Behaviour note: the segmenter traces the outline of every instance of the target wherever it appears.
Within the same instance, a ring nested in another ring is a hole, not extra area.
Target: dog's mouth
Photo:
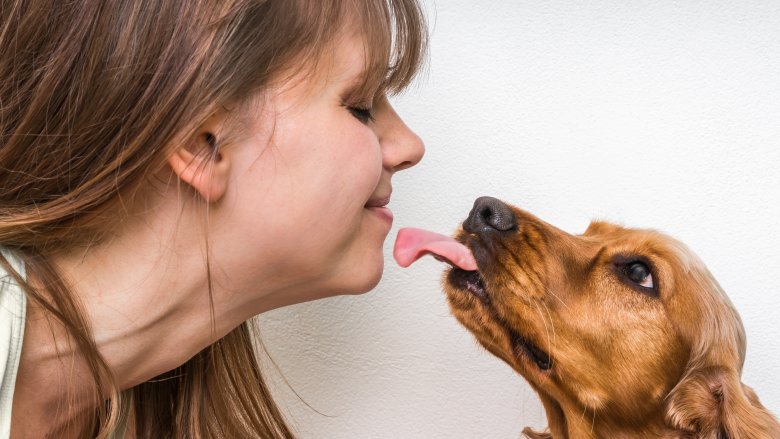
[[[490,305],[490,299],[485,289],[485,286],[482,277],[478,271],[467,271],[457,268],[453,268],[449,273],[447,277],[449,284],[459,289],[468,291],[480,300],[484,305]]]
[[[485,283],[479,271],[467,271],[456,268],[452,268],[447,276],[447,280],[448,284],[456,289],[469,292],[477,298],[487,309],[491,316],[507,333],[515,357],[525,356],[529,359],[541,370],[545,371],[551,369],[552,365],[552,361],[550,355],[511,327],[506,321],[500,317],[491,303],[491,299],[486,289]]]
[[[505,326],[510,335],[515,355],[517,356],[525,354],[536,364],[538,368],[544,371],[550,370],[552,367],[552,360],[549,354],[538,347],[533,343],[512,329],[509,329]]]
[[[457,290],[467,292],[477,298],[484,306],[491,316],[506,332],[511,344],[512,353],[515,358],[524,356],[533,362],[540,369],[544,371],[551,369],[552,361],[548,353],[539,348],[535,344],[515,330],[505,321],[500,316],[493,305],[478,264],[471,249],[460,240],[419,229],[406,228],[399,230],[394,249],[394,256],[399,265],[406,267],[424,255],[429,254],[435,258],[452,266],[447,276],[447,282],[449,286]]]

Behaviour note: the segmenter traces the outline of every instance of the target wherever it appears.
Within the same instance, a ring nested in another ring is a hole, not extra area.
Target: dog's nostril
[[[487,223],[492,220],[493,214],[493,210],[488,206],[487,206],[480,212],[479,213],[481,217],[483,222]]]
[[[464,223],[464,230],[470,233],[476,233],[494,230],[501,231],[509,231],[513,230],[517,227],[515,215],[509,206],[497,199],[490,197],[481,197],[476,200],[472,209],[467,219]]]

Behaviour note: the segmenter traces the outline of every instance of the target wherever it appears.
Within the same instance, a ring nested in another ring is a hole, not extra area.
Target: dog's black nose
[[[470,213],[463,225],[465,231],[471,233],[479,233],[489,231],[499,231],[504,232],[516,229],[517,225],[515,216],[512,210],[506,204],[499,200],[491,197],[481,197],[476,200]]]

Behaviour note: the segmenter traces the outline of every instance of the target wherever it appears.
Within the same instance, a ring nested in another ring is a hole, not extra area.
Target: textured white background
[[[780,230],[780,1],[508,1],[441,0],[426,3],[432,34],[429,73],[394,104],[427,143],[427,155],[418,167],[396,176],[392,206],[397,218],[386,246],[386,275],[377,290],[358,297],[339,297],[279,310],[260,316],[264,344],[289,384],[288,388],[271,365],[268,372],[283,406],[302,438],[519,438],[523,426],[545,427],[546,421],[536,396],[519,376],[480,348],[449,314],[438,283],[443,266],[429,257],[402,271],[390,258],[397,227],[417,226],[448,233],[456,228],[478,195],[493,195],[512,202],[573,233],[582,233],[591,218],[605,218],[630,226],[658,228],[686,242],[708,264],[742,315],[748,335],[748,354],[743,377],[771,410],[780,415]]]

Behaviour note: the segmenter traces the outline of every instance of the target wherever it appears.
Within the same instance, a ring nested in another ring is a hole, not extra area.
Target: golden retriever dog
[[[481,345],[524,377],[538,394],[546,412],[549,428],[542,433],[526,428],[523,433],[530,438],[680,438],[747,439],[780,438],[780,423],[762,406],[753,390],[740,381],[747,343],[742,322],[728,298],[702,262],[683,244],[656,231],[629,229],[603,222],[593,222],[583,235],[570,235],[519,209],[489,197],[479,198],[455,239],[471,250],[477,270],[459,261],[445,274],[444,287],[453,315],[474,334]],[[439,253],[439,259],[466,258],[455,251]]]

